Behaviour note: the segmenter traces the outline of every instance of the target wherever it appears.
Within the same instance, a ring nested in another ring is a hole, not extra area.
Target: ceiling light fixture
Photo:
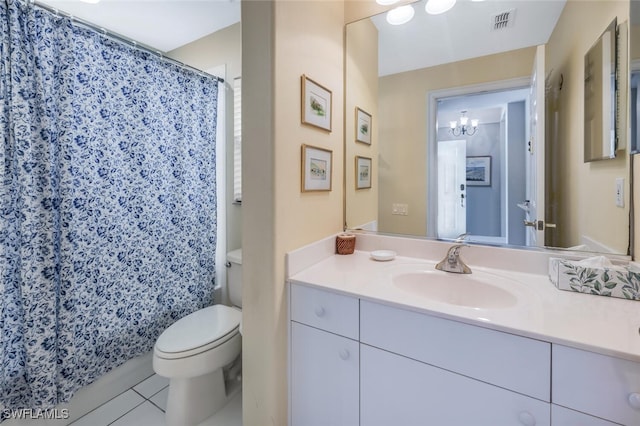
[[[380,5],[385,6],[391,5],[396,3],[400,0],[376,0],[376,3]]]
[[[468,126],[469,119],[466,115],[467,111],[461,111],[461,116],[459,120],[460,124],[458,124],[458,121],[450,121],[450,131],[454,136],[458,136],[465,135],[471,136],[475,134],[478,128],[479,123],[479,119],[471,119],[471,126]]]
[[[397,7],[387,12],[386,19],[389,24],[394,25],[401,25],[406,23],[410,21],[414,16],[415,12],[414,8],[410,5],[406,5]]]
[[[444,13],[451,9],[456,3],[456,0],[428,0],[425,7],[426,12],[432,15],[436,15]]]
[[[100,0],[80,0],[83,2],[92,4],[96,4],[100,2]]]

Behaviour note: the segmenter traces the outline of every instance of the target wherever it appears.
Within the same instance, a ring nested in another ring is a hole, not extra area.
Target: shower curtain
[[[0,159],[0,404],[6,408],[48,408],[69,400],[74,392],[123,362],[151,350],[158,335],[176,319],[212,303],[215,274],[216,186],[215,153],[217,80],[184,69],[153,55],[107,38],[97,32],[19,0],[0,0],[0,130],[2,137]]]

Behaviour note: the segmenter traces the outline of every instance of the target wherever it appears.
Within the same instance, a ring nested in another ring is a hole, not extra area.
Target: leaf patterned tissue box
[[[558,289],[596,295],[616,297],[631,300],[640,300],[640,268],[636,264],[620,265],[613,265],[604,255],[577,261],[557,258],[549,258],[549,277],[551,281]]]

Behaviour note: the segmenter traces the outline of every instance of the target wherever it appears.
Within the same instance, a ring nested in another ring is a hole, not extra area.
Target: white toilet
[[[153,357],[153,369],[159,375],[170,379],[168,399],[165,417],[167,426],[189,426],[196,425],[209,417],[224,406],[240,389],[241,315],[242,274],[241,270],[242,254],[241,249],[227,253],[228,267],[227,285],[230,300],[234,307],[217,304],[192,313],[174,323],[163,332],[156,341]]]

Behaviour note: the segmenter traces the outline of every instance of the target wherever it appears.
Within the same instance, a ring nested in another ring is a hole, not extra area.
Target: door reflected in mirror
[[[436,103],[436,118],[438,125],[436,137],[437,160],[429,165],[437,170],[437,179],[430,179],[428,192],[438,192],[438,198],[428,205],[428,215],[437,217],[437,228],[433,238],[453,238],[463,233],[469,233],[471,241],[492,244],[526,245],[527,231],[523,224],[528,218],[523,205],[531,202],[532,196],[527,196],[527,182],[535,177],[526,165],[528,119],[527,115],[530,90],[529,81],[523,82],[526,86],[509,90],[495,91],[438,99]],[[467,114],[477,121],[471,132],[457,132],[454,122],[459,128],[461,108],[467,108]],[[515,204],[505,203],[506,199],[519,200]]]
[[[486,2],[460,2],[443,15],[432,16],[424,13],[424,2],[413,3],[416,12],[413,20],[402,26],[387,26],[384,14],[346,25],[345,93],[346,226],[385,233],[441,238],[465,229],[478,243],[567,248],[621,254],[628,254],[630,182],[628,149],[619,152],[614,160],[584,164],[584,57],[614,18],[618,23],[629,21],[629,1],[496,1]],[[465,157],[491,157],[490,186],[469,186]],[[355,192],[350,159],[358,156],[373,157],[372,187]],[[372,113],[371,145],[363,145],[351,137],[357,107]],[[456,214],[440,205],[438,191],[450,190],[451,208],[462,205],[466,218],[464,227],[452,227],[446,235],[438,232],[439,223],[452,221]],[[453,167],[442,167],[439,142],[464,139],[467,152]],[[474,110],[473,100],[479,93],[500,92],[519,88],[528,94],[516,100],[488,102]],[[481,214],[471,209],[473,192],[478,200],[493,207],[483,214],[486,220],[477,220]],[[471,119],[478,119],[477,133],[460,132],[461,111],[466,111],[468,131],[472,128]],[[464,164],[464,191],[455,180],[447,181]],[[498,118],[484,119],[477,117],[482,109],[498,109]],[[622,182],[622,203],[616,203],[616,182]],[[495,27],[497,16],[508,16],[506,24]],[[446,117],[444,101],[453,102]]]

